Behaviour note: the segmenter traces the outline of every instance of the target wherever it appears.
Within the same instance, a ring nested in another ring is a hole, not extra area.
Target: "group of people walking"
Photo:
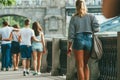
[[[0,33],[2,36],[1,50],[2,52],[2,65],[1,70],[4,70],[5,67],[6,71],[8,71],[10,66],[11,67],[12,67],[12,63],[11,54],[13,57],[13,67],[15,71],[16,69],[17,71],[18,67],[20,56],[21,55],[22,62],[23,68],[23,74],[25,77],[28,73],[29,74],[30,65],[31,53],[33,58],[34,71],[33,75],[36,75],[41,74],[40,71],[41,62],[42,54],[46,52],[45,45],[44,35],[42,29],[42,28],[38,22],[34,22],[32,25],[32,30],[30,27],[30,21],[28,18],[26,21],[25,19],[25,24],[24,28],[20,29],[21,28],[17,25],[15,25],[12,27],[8,26],[8,24],[5,20],[3,23],[3,28],[0,29]],[[94,32],[98,32],[100,28],[99,25],[99,24],[95,16],[91,14],[87,13],[87,8],[84,0],[76,0],[76,11],[75,15],[73,15],[70,21],[68,32],[68,50],[67,54],[69,58],[72,48],[75,55],[75,59],[77,64],[77,70],[78,80],[90,80],[90,74],[88,65],[88,61],[90,57],[90,53],[92,48],[93,43],[92,42],[92,33]],[[115,16],[116,13],[112,15],[108,15],[109,13],[107,12],[110,12],[106,10],[109,5],[105,6],[105,5],[103,7],[104,12],[107,17],[110,17]],[[103,2],[106,4],[108,3]],[[12,44],[11,42],[12,40]]]
[[[30,20],[28,19],[24,21],[25,26],[21,29],[18,25],[14,25],[13,27],[8,26],[8,24],[5,20],[3,23],[3,28],[0,29],[0,33],[2,36],[1,50],[2,52],[2,65],[1,70],[4,70],[5,67],[6,71],[10,70],[7,68],[12,67],[12,63],[11,54],[13,57],[13,67],[15,71],[16,69],[17,71],[18,67],[20,56],[21,55],[23,70],[23,76],[25,76],[29,74],[30,65],[30,61],[31,57],[33,57],[33,61],[34,71],[33,75],[36,75],[41,74],[40,71],[41,62],[42,54],[46,52],[44,36],[42,29],[42,28],[38,22],[34,22],[32,25],[32,30],[30,27]],[[87,9],[84,0],[77,0],[76,3],[76,14],[71,18],[68,31],[68,55],[69,57],[72,50],[73,48],[73,52],[74,52],[77,65],[78,80],[89,80],[90,72],[89,73],[88,61],[90,56],[90,52],[92,48],[92,32],[96,32],[99,31],[99,25],[97,19],[92,15],[88,13],[87,14]]]
[[[30,61],[33,56],[34,73],[32,74],[35,75],[41,74],[40,72],[40,68],[41,64],[42,54],[46,52],[44,36],[44,34],[42,30],[42,28],[39,22],[34,22],[32,25],[32,30],[30,27],[30,21],[31,20],[27,19],[24,21],[24,25],[25,24],[23,28],[21,30],[20,27],[17,25],[13,25],[13,27],[10,27],[7,21],[4,21],[3,24],[3,28],[0,29],[0,33],[2,38],[1,45],[2,60],[2,64],[1,69],[2,71],[6,69],[7,72],[12,66],[12,62],[13,64],[13,69],[14,71],[18,70],[18,67],[20,58],[22,59],[23,75],[23,76],[27,76],[25,75],[29,74],[30,66]]]

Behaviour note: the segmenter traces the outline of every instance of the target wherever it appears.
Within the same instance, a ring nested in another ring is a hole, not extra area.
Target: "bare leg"
[[[37,52],[35,51],[33,51],[33,63],[34,71],[38,72],[37,71]]]
[[[26,59],[23,59],[22,61],[23,69],[26,70]]]
[[[29,70],[30,66],[30,59],[27,59],[26,62],[26,69]]]
[[[84,61],[84,70],[85,80],[89,80],[90,76],[90,73],[88,65],[89,56],[90,58],[89,52],[85,51],[84,58],[85,56]]]
[[[20,57],[20,53],[18,53],[16,57],[16,69],[18,69],[19,61]]]
[[[39,52],[37,55],[38,55],[37,58],[37,71],[40,72],[41,62],[42,57],[42,53]]]
[[[16,56],[18,55],[14,54],[13,55],[13,59],[14,71],[16,68]]]
[[[85,80],[84,71],[84,51],[82,50],[74,50],[75,57],[77,65],[78,76],[78,80]]]

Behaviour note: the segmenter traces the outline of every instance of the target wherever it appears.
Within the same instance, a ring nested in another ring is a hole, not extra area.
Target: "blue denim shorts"
[[[24,59],[30,59],[31,57],[32,51],[32,47],[30,46],[25,45],[21,45],[20,47],[21,53],[21,58]]]
[[[38,42],[40,43],[32,43],[32,51],[42,52],[43,51],[43,47],[42,43]]]
[[[73,44],[73,49],[78,50],[82,50],[91,51],[92,45],[92,34],[88,33],[77,33],[75,36]]]

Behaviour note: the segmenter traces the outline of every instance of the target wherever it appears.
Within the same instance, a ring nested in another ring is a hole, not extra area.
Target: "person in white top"
[[[9,66],[10,68],[12,64],[11,62],[12,62],[11,58],[12,60],[11,55],[11,51],[10,53],[11,45],[11,41],[7,41],[3,39],[9,38],[10,35],[13,29],[13,27],[9,27],[8,24],[7,20],[6,22],[5,20],[3,23],[3,28],[0,29],[0,33],[2,37],[1,47],[2,57],[2,65],[1,70],[4,70],[5,67],[7,72],[9,70]]]
[[[31,20],[27,19],[25,21],[25,27],[20,30],[20,35],[21,43],[20,44],[21,54],[23,69],[23,76],[27,76],[25,75],[29,74],[30,62],[32,50],[31,45],[31,39],[38,42],[40,41],[37,39],[36,38],[34,32],[30,27],[30,21]]]

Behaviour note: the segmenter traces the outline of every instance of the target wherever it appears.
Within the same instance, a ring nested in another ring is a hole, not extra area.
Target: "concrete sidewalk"
[[[20,69],[17,71],[12,71],[14,70],[6,71],[0,71],[0,80],[66,80],[66,76],[51,76],[50,73],[42,73],[41,75],[33,76],[32,72],[33,73],[34,72],[30,71],[30,74],[26,76],[25,75],[24,77],[22,73],[24,72]]]

